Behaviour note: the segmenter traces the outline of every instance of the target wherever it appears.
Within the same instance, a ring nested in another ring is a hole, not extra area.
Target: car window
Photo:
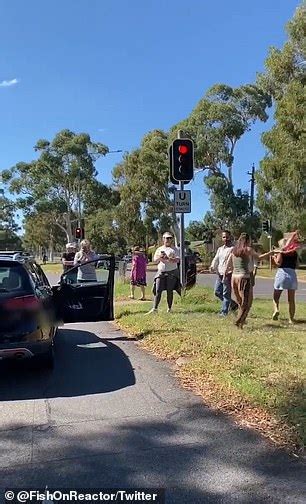
[[[49,285],[49,283],[43,271],[38,264],[34,263],[31,263],[31,265],[33,269],[34,270],[36,275],[39,280],[40,283],[44,285]]]
[[[25,265],[33,282],[34,282],[36,286],[40,284],[41,282],[41,280],[37,272],[33,266],[33,263],[27,262]]]
[[[25,292],[30,293],[32,292],[32,287],[28,276],[26,271],[21,264],[1,265],[0,263],[0,295],[3,294],[9,293],[13,295],[18,295]]]
[[[98,283],[106,285],[109,281],[110,269],[110,263],[109,259],[101,259],[103,260],[92,261],[81,265],[69,271],[62,276],[62,282],[72,284],[89,283]]]

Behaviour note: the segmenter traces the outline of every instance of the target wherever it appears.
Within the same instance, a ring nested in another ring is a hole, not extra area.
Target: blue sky
[[[104,142],[111,149],[129,150],[138,146],[143,135],[155,128],[167,129],[187,116],[210,85],[222,82],[235,86],[254,81],[257,71],[261,71],[269,46],[282,46],[286,38],[284,27],[299,3],[295,0],[220,1],[200,0],[50,0],[0,0],[1,23],[0,42],[0,170],[11,166],[20,161],[29,161],[35,157],[33,146],[38,138],[52,138],[56,132],[64,128],[89,132],[94,140]],[[270,120],[267,124],[258,124],[242,139],[237,147],[234,168],[235,187],[248,188],[248,171],[253,163],[258,164],[264,153],[259,135],[272,124]],[[200,219],[209,207],[208,198],[203,185],[203,175],[198,174],[194,182],[188,186],[192,191],[192,212],[186,220]],[[105,183],[112,183],[111,171],[121,155],[113,154],[98,162],[99,179]]]

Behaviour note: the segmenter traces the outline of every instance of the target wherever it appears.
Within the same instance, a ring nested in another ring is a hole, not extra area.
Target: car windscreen
[[[4,262],[0,261],[0,300],[4,298],[11,297],[17,297],[25,294],[29,294],[33,293],[33,287],[27,272],[24,267],[20,264],[12,262]]]

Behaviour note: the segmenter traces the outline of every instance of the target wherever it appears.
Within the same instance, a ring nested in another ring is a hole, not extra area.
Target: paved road
[[[244,504],[288,503],[304,504],[306,500],[306,468],[301,462],[274,449],[264,440],[252,432],[238,427],[225,417],[206,408],[201,399],[179,386],[169,365],[140,350],[135,341],[127,341],[125,337],[114,325],[106,323],[68,325],[59,331],[56,344],[56,365],[53,372],[34,370],[27,366],[14,366],[2,363],[0,367],[0,487],[66,487],[84,488],[137,487],[163,487],[167,489],[167,504],[205,503]]]
[[[255,297],[264,298],[271,298],[273,291],[273,284],[274,280],[272,279],[257,278],[256,281],[255,290],[254,288]],[[197,277],[197,283],[200,285],[204,285],[208,286],[213,287],[215,283],[216,277],[214,274],[198,274]],[[296,298],[297,300],[306,302],[306,282],[299,282],[299,290],[297,291]],[[59,276],[58,274],[48,274],[49,279],[52,284],[56,284],[58,282]],[[151,272],[148,272],[148,280],[151,281],[153,280],[155,273]],[[283,295],[284,300],[287,298]]]

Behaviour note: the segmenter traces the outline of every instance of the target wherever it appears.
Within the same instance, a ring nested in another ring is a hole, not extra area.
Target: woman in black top
[[[289,315],[289,323],[294,323],[295,309],[295,292],[298,288],[297,276],[295,271],[297,266],[298,256],[296,251],[287,251],[279,250],[274,256],[274,262],[279,267],[275,277],[274,286],[274,294],[273,298],[274,306],[273,320],[278,320],[279,316],[279,301],[283,290],[288,290]],[[280,248],[284,247],[287,241],[283,239],[279,242]]]

